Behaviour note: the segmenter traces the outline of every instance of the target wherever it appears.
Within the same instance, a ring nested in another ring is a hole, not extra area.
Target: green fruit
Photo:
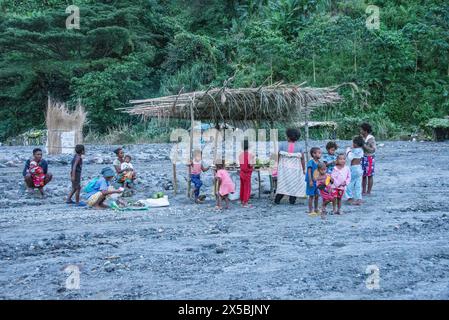
[[[158,192],[157,195],[158,198],[163,198],[164,197],[164,193],[162,192]]]
[[[158,199],[158,193],[154,193],[152,196],[153,199]]]

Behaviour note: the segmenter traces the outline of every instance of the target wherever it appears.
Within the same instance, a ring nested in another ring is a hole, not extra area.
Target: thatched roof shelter
[[[293,84],[287,85],[279,83],[273,85],[254,88],[245,88],[233,89],[225,87],[221,88],[212,88],[205,91],[192,92],[158,98],[130,101],[133,107],[123,110],[132,115],[139,115],[145,118],[166,118],[191,119],[191,110],[193,110],[195,120],[206,120],[214,123],[250,121],[290,121],[294,118],[300,119],[302,114],[309,113],[318,106],[331,105],[340,102],[341,98],[337,91],[340,86],[321,88],[306,87],[301,84],[297,85]]]
[[[305,83],[299,84],[288,84],[277,83],[273,85],[248,88],[231,89],[226,86],[227,80],[222,88],[211,88],[207,90],[187,93],[180,91],[178,95],[174,95],[158,98],[129,101],[133,107],[122,110],[128,114],[141,116],[145,118],[158,118],[159,120],[168,118],[189,119],[193,128],[195,120],[211,122],[218,126],[221,123],[229,123],[239,125],[248,122],[259,122],[266,121],[271,122],[284,121],[289,123],[305,119],[306,136],[305,143],[307,152],[308,146],[308,114],[316,107],[335,104],[342,100],[337,90],[345,84],[333,87],[319,88],[305,87]],[[176,181],[176,164],[173,164],[173,181]],[[190,143],[190,159],[192,159],[192,150],[193,143]],[[187,193],[190,197],[190,182]],[[193,129],[190,135],[193,142]],[[174,189],[176,194],[176,182]],[[354,88],[354,84],[349,84]]]

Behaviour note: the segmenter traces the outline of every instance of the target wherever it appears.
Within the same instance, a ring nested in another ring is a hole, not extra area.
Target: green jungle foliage
[[[188,91],[222,85],[225,80],[235,75],[230,87],[256,86],[279,81],[299,83],[306,81],[309,86],[327,86],[351,81],[370,93],[366,101],[353,98],[350,91],[343,91],[345,102],[333,108],[323,108],[313,115],[314,119],[333,120],[339,122],[338,137],[351,137],[361,121],[371,121],[378,137],[389,138],[404,132],[415,132],[433,118],[441,118],[449,114],[449,2],[445,0],[424,1],[414,0],[339,1],[329,0],[80,0],[0,0],[0,141],[27,131],[44,128],[44,112],[48,94],[62,101],[74,102],[81,98],[89,113],[89,124],[86,129],[91,136],[111,133],[111,128],[151,128],[151,140],[159,131],[165,138],[168,131],[155,129],[154,125],[138,125],[140,119],[125,115],[116,109],[126,107],[129,99],[156,97],[168,94],[175,94],[183,87]],[[80,29],[66,29],[66,7],[72,3],[80,7]],[[369,3],[380,7],[380,30],[368,30],[365,24],[369,14],[365,11]]]

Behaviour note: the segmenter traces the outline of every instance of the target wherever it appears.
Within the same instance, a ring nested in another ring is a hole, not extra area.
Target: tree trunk
[[[313,80],[315,84],[316,81],[316,76],[315,61],[315,55],[314,53],[312,58],[313,68]]]

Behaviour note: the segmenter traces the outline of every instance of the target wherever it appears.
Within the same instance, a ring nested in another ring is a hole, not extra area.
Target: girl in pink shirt
[[[218,183],[218,192],[216,196],[217,200],[216,209],[221,211],[222,207],[221,204],[221,200],[224,200],[226,204],[226,209],[229,209],[229,194],[235,192],[235,186],[230,176],[228,171],[224,169],[224,164],[216,164],[217,171],[215,177],[215,178]]]
[[[339,154],[336,160],[336,164],[331,174],[333,181],[333,186],[337,203],[337,210],[336,214],[341,214],[341,202],[343,196],[345,192],[346,186],[350,183],[351,179],[351,173],[349,168],[345,165],[346,161],[346,156],[343,154]]]

